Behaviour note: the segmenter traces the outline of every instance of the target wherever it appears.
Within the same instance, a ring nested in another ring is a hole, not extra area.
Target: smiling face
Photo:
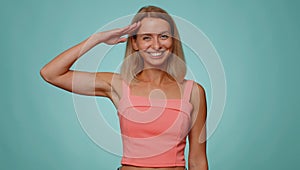
[[[141,25],[137,33],[136,37],[132,43],[134,50],[139,51],[140,56],[144,59],[144,68],[156,68],[165,69],[167,65],[167,60],[172,52],[173,42],[170,26],[168,22],[162,19],[158,18],[145,18],[141,20]]]

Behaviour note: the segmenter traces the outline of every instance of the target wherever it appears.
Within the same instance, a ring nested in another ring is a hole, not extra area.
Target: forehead
[[[167,32],[171,33],[171,29],[169,23],[166,21],[162,19],[158,18],[145,18],[141,20],[141,25],[137,33],[138,34],[159,34],[163,32]]]

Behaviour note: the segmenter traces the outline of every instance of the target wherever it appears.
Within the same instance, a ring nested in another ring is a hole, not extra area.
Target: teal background
[[[227,100],[222,119],[217,129],[208,142],[208,156],[210,169],[217,170],[235,170],[270,169],[274,170],[289,169],[299,169],[299,153],[300,149],[299,124],[299,64],[300,26],[299,13],[300,1],[268,0],[224,0],[220,1],[212,0],[208,1],[198,0],[182,1],[176,0],[121,0],[101,1],[97,0],[75,1],[68,0],[62,1],[55,0],[49,1],[30,0],[26,1],[7,1],[3,0],[0,7],[1,29],[0,33],[1,41],[1,108],[0,131],[1,136],[0,145],[0,169],[7,170],[20,169],[24,170],[85,169],[114,169],[120,165],[120,157],[103,150],[90,140],[81,127],[75,113],[71,94],[48,84],[42,80],[39,74],[40,68],[61,52],[83,40],[107,23],[122,16],[135,13],[139,8],[145,5],[156,5],[166,9],[169,13],[186,19],[202,30],[208,37],[214,45],[220,56],[224,66],[227,82]],[[209,99],[210,92],[208,78],[198,79],[207,90]],[[118,125],[114,110],[111,115],[106,115],[112,125]],[[104,98],[98,102],[108,103]],[[194,61],[187,59],[188,64]]]

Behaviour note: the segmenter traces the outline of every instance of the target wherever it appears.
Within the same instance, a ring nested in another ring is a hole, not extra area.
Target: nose
[[[158,38],[154,38],[152,43],[152,47],[154,50],[158,50],[161,49],[161,44]]]

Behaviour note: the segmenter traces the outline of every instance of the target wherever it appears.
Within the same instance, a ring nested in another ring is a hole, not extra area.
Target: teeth
[[[157,52],[153,53],[149,53],[153,56],[158,56],[162,55],[162,52]]]

